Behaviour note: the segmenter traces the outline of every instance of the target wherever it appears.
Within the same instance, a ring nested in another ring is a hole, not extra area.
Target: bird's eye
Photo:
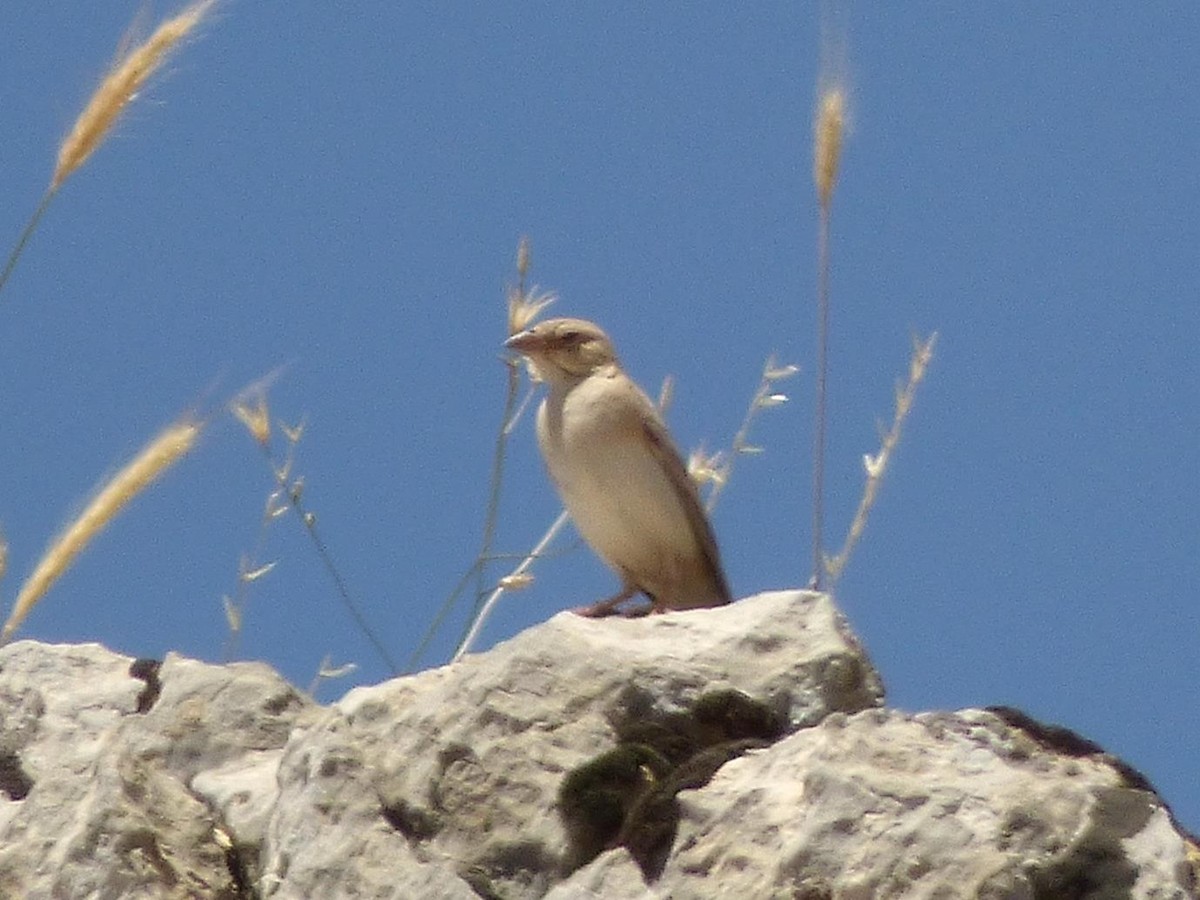
[[[567,343],[573,344],[579,342],[581,336],[579,331],[569,330],[560,333],[560,339]]]

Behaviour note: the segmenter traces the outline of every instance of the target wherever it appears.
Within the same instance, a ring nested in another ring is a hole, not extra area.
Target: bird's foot
[[[616,595],[588,606],[579,607],[572,609],[575,614],[590,618],[602,618],[614,615],[619,615],[631,618],[643,616],[653,610],[652,605],[630,609],[619,609],[620,605],[637,594],[637,589],[626,588]]]
[[[640,618],[658,611],[651,604],[647,604],[619,609],[614,606],[610,606],[605,600],[592,605],[572,608],[571,612],[582,617],[591,618],[604,618],[618,616],[625,618]]]

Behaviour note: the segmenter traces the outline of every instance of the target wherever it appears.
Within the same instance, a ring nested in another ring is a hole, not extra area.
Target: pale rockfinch
[[[586,543],[622,578],[622,592],[579,612],[593,616],[607,615],[640,591],[651,600],[650,612],[723,605],[732,599],[722,567],[715,538],[695,486],[654,404],[621,368],[608,336],[595,324],[581,319],[561,318],[541,322],[510,337],[505,345],[525,356],[549,389],[537,415],[537,434],[542,455],[565,506]]]

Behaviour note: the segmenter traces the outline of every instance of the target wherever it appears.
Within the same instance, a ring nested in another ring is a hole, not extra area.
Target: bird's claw
[[[634,596],[635,591],[623,591],[622,593],[590,605],[573,608],[572,612],[583,617],[592,618],[602,618],[617,615],[627,618],[636,618],[644,616],[654,611],[654,604],[650,604],[622,609],[620,605]]]

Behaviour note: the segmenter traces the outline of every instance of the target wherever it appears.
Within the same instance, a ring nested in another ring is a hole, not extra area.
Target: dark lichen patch
[[[702,745],[693,718],[683,714],[670,714],[656,720],[629,723],[617,729],[618,746],[643,746],[657,753],[672,767],[677,766],[695,754]]]
[[[672,774],[675,791],[697,789],[707,784],[722,766],[751,750],[764,748],[771,745],[772,741],[750,738],[738,740],[725,741],[703,749],[688,760]]]
[[[661,874],[681,817],[676,796],[682,790],[703,787],[723,764],[751,749],[767,746],[784,734],[784,721],[775,711],[740,692],[725,689],[699,697],[689,712],[654,715],[647,704],[635,703],[630,707],[644,716],[614,723],[619,745],[567,774],[559,791],[558,806],[568,834],[567,871],[572,871],[588,863],[607,848],[624,846],[638,863],[647,879],[654,880]]]
[[[643,744],[623,743],[568,773],[561,786],[558,797],[559,812],[567,829],[570,845],[567,862],[568,869],[572,871],[588,862],[608,847],[618,845],[618,838],[631,812],[672,770],[672,764],[656,750]]]
[[[614,845],[626,847],[641,869],[645,878],[651,881],[656,880],[662,873],[679,825],[680,811],[676,795],[683,788],[675,780],[669,778],[638,799],[627,815]]]
[[[162,663],[158,660],[147,658],[138,658],[130,666],[129,672],[130,676],[144,682],[145,686],[139,694],[136,704],[136,712],[140,714],[147,713],[153,706],[161,694],[162,685],[159,679],[159,674]]]
[[[0,752],[0,790],[12,800],[17,801],[25,799],[33,788],[33,781],[24,770],[19,755],[10,751]]]
[[[737,690],[713,691],[698,698],[694,706],[694,715],[698,723],[713,743],[746,739],[756,739],[772,742],[782,737],[785,727],[784,719],[778,712]]]
[[[1080,757],[1103,753],[1103,748],[1094,742],[1063,726],[1040,722],[1022,711],[1013,707],[1005,706],[987,706],[986,711],[993,713],[1007,724],[1025,733],[1043,747],[1071,757]]]
[[[654,713],[641,704],[630,710],[626,720],[613,723],[619,743],[637,743],[652,747],[676,765],[681,765],[701,750],[726,742],[753,738],[771,742],[781,737],[784,731],[784,718],[769,707],[736,690],[720,690],[701,695],[687,713]]]
[[[436,835],[442,828],[441,818],[435,813],[400,800],[389,804],[381,804],[381,814],[386,821],[410,841],[419,842],[428,840]]]

